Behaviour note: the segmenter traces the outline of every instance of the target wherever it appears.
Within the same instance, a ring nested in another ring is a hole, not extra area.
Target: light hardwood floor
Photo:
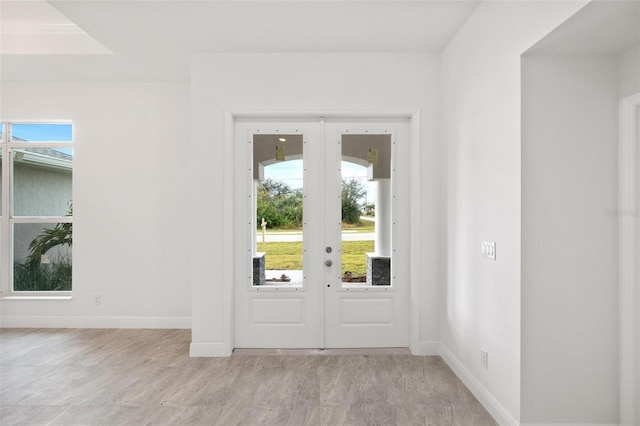
[[[250,351],[238,351],[230,358],[189,358],[190,330],[9,329],[0,330],[0,422],[1,426],[20,425],[292,425],[495,425],[494,421],[472,395],[439,357],[419,357],[406,354],[370,353],[361,352],[351,355],[328,355]]]

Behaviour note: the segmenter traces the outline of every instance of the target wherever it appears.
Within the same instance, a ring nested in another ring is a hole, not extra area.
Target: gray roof
[[[61,148],[46,148],[30,147],[23,147],[16,151],[16,154],[20,154],[20,156],[15,156],[16,160],[23,164],[35,167],[44,167],[44,168],[70,171],[72,168],[73,156],[59,150]],[[19,142],[28,142],[18,138],[12,138],[12,141]],[[3,135],[0,131],[0,137]]]
[[[58,159],[71,161],[73,160],[73,156],[57,150],[52,148],[25,148],[24,151],[38,154]],[[12,137],[12,142],[29,142],[27,141],[16,137]],[[2,137],[2,132],[0,132],[0,140]]]
[[[50,148],[26,148],[25,151],[39,154],[54,158],[72,161],[73,160],[73,156],[57,150]]]

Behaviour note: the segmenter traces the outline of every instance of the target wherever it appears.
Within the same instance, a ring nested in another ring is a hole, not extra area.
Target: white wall
[[[640,45],[628,50],[619,56],[620,67],[619,86],[619,94],[620,98],[632,95],[636,93],[640,92]]]
[[[191,307],[189,280],[188,233],[188,196],[184,174],[186,158],[189,154],[189,84],[59,83],[22,83],[2,82],[1,119],[73,119],[75,132],[74,159],[74,271],[72,300],[62,301],[2,300],[2,326],[62,327],[189,327]],[[94,307],[93,294],[102,294],[102,304]]]
[[[618,60],[612,56],[580,57],[578,56],[523,56],[522,85],[522,348],[522,421],[528,423],[616,423],[618,416],[618,261],[617,218],[614,213],[617,207]]]
[[[439,282],[438,244],[440,228],[437,206],[439,197],[438,136],[440,61],[436,54],[203,54],[194,56],[192,62],[192,149],[190,159],[192,197],[190,220],[192,224],[215,223],[219,228],[192,226],[191,244],[193,306],[193,337],[192,354],[226,354],[232,349],[230,313],[224,311],[224,296],[224,281],[232,280],[232,269],[224,264],[224,257],[233,247],[225,247],[221,232],[227,225],[224,221],[224,210],[231,208],[231,200],[225,200],[222,181],[226,167],[231,166],[223,157],[224,109],[369,111],[374,110],[422,110],[422,120],[420,197],[424,214],[420,229],[414,233],[422,239],[421,251],[423,260],[419,276],[423,316],[418,325],[419,340],[432,349],[438,340],[438,318]]]
[[[520,417],[520,305],[521,299],[520,284],[521,246],[520,227],[520,161],[520,55],[582,6],[584,2],[526,2],[482,2],[442,53],[443,99],[442,106],[445,153],[447,198],[446,205],[447,230],[446,247],[446,290],[443,295],[441,315],[443,353],[446,360],[492,413],[502,421],[516,423]],[[481,241],[496,241],[498,258],[494,261],[482,259]],[[480,364],[480,348],[489,351],[489,367],[485,371]]]

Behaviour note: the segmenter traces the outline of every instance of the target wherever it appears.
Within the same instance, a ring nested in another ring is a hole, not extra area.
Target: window
[[[28,295],[70,292],[72,288],[72,236],[73,208],[72,185],[73,147],[73,129],[70,123],[21,123],[2,123],[0,129],[2,137],[0,156],[0,194],[2,201],[0,235],[0,257],[2,288],[2,294]]]

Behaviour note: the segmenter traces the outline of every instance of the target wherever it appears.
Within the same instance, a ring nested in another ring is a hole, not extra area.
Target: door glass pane
[[[253,163],[252,170],[254,199],[252,231],[254,236],[253,265],[253,286],[302,286],[303,282],[303,158],[303,135],[257,135],[253,136]]]
[[[72,286],[72,223],[45,223],[19,223],[13,225],[14,241],[14,291],[70,291]]]
[[[71,149],[63,148],[26,148],[13,150],[13,211],[15,216],[65,216],[70,214],[72,199],[72,172],[73,154]]]
[[[342,225],[341,254],[342,280],[343,286],[390,286],[391,235],[391,137],[387,134],[376,135],[374,134],[350,135],[344,134],[342,138],[342,159],[341,170],[342,184],[341,193]]]
[[[11,124],[11,134],[13,142],[71,142],[73,137],[72,132],[72,124],[61,124],[57,123],[53,124],[48,124],[39,123],[35,124]]]

